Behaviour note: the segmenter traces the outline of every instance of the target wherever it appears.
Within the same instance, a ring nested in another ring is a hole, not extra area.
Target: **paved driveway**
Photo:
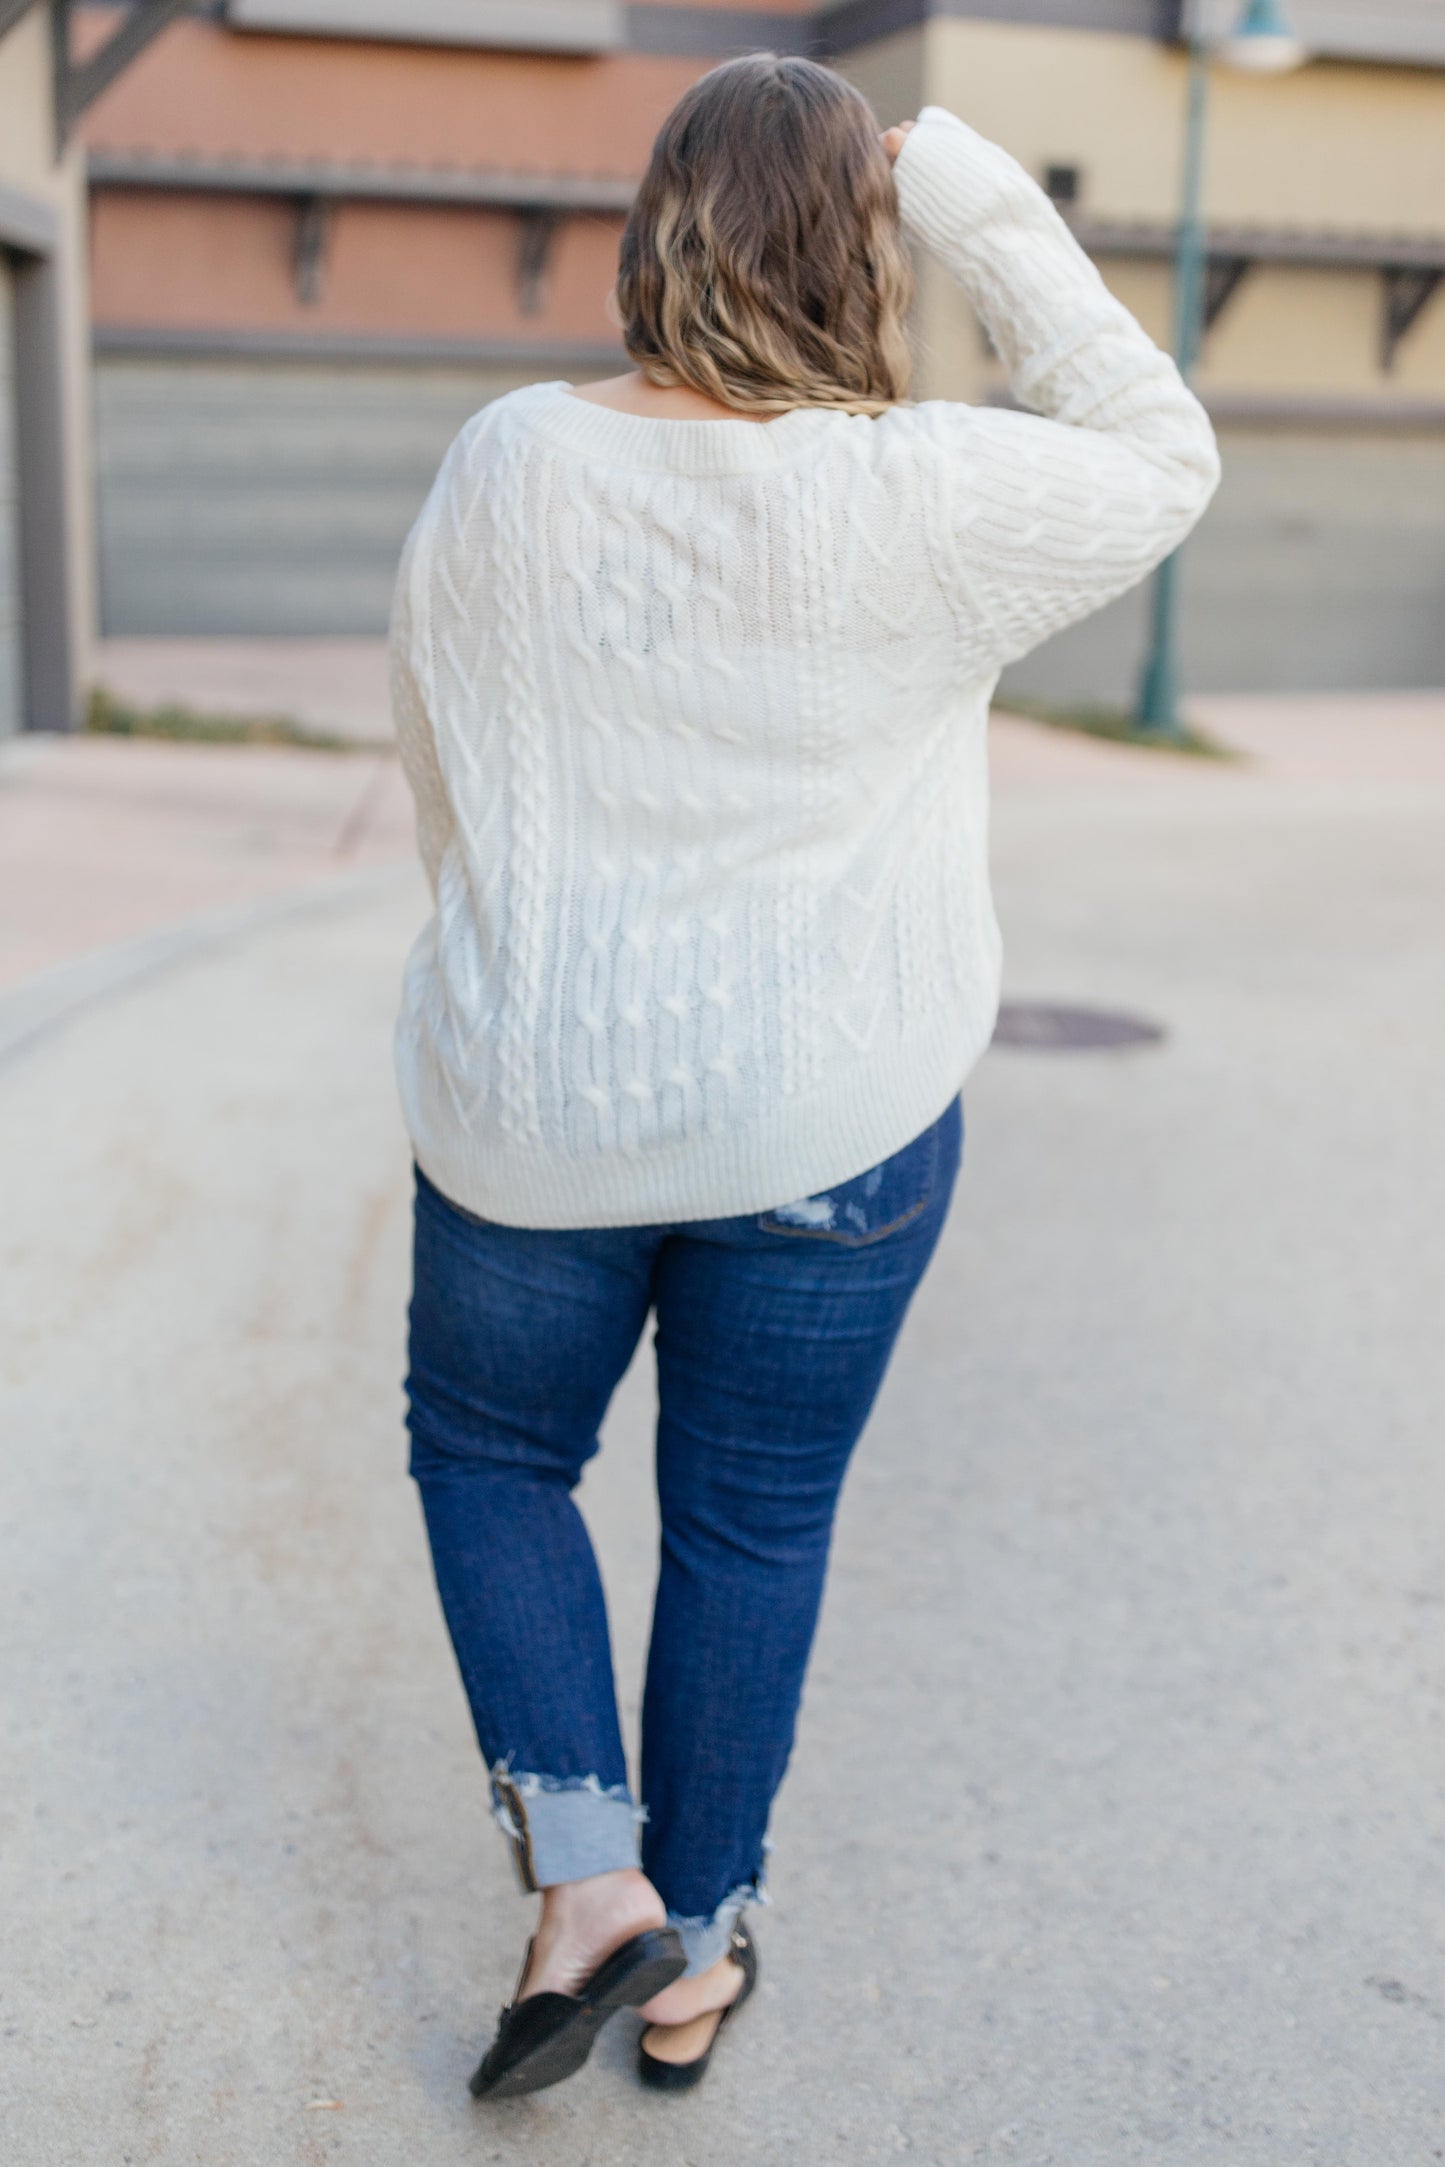
[[[491,1831],[403,1464],[400,1406],[408,1174],[387,1069],[397,970],[424,903],[408,869],[371,863],[51,1020],[0,1069],[6,1531],[3,2127],[16,2166],[549,2163],[561,2167],[867,2167],[899,2156],[946,2167],[1417,2167],[1445,2154],[1445,1903],[1441,1891],[1445,1524],[1441,1101],[1445,780],[1353,754],[1349,771],[1206,769],[1005,732],[995,838],[1012,996],[1103,1002],[1159,1020],[1166,1042],[1122,1054],[993,1053],[968,1090],[968,1161],[951,1222],[854,1470],[796,1766],[780,1806],[762,1993],[695,2100],[636,2091],[620,2023],[576,2084],[511,2109],[476,2109],[464,2079],[512,1980],[527,1915]],[[608,1564],[624,1697],[634,1710],[652,1553],[646,1350],[620,1392],[585,1500]]]

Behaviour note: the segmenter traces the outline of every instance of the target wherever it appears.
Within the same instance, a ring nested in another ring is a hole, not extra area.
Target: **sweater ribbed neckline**
[[[767,423],[725,420],[688,420],[630,415],[579,397],[571,385],[561,380],[531,387],[513,401],[532,427],[548,438],[610,463],[642,470],[699,475],[742,474],[780,468],[793,460],[828,424],[849,418],[829,408],[796,408]]]

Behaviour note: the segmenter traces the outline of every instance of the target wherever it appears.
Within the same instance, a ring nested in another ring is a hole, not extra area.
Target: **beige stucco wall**
[[[1445,222],[1445,71],[1316,63],[1289,77],[1260,80],[1217,67],[1213,89],[1207,195],[1210,214],[1222,220],[1374,231],[1438,233]],[[1185,105],[1185,62],[1181,52],[1153,41],[1106,34],[938,19],[925,30],[927,96],[959,111],[1037,170],[1046,162],[1077,162],[1084,167],[1087,208],[1100,216],[1153,218],[1171,216],[1177,200]]]
[[[924,30],[914,29],[891,36],[845,54],[834,63],[840,72],[857,85],[871,102],[881,124],[891,126],[915,115],[933,95],[928,85],[929,53]]]
[[[78,145],[56,159],[52,121],[52,71],[49,10],[38,4],[0,42],[0,183],[50,207],[58,219],[63,395],[65,404],[67,541],[76,683],[86,683],[96,615],[90,444],[90,343],[86,243],[86,194],[83,152]]]
[[[55,198],[49,87],[50,46],[46,10],[36,6],[0,42],[0,180],[52,202]]]
[[[937,19],[850,56],[842,65],[886,120],[895,120],[925,101],[949,106],[1011,150],[1036,175],[1051,163],[1082,168],[1082,211],[1095,218],[1167,222],[1176,215],[1183,151],[1185,67],[1181,54],[1150,41],[1106,34]],[[1372,234],[1445,235],[1445,72],[1318,63],[1289,78],[1260,81],[1217,69],[1210,118],[1207,212],[1217,222]],[[1250,275],[1209,339],[1198,378],[1204,392],[1348,400],[1445,399],[1445,293],[1438,294],[1401,348],[1390,375],[1380,367],[1381,279],[1371,271],[1262,266]],[[937,267],[925,267],[919,315],[926,392],[976,398],[998,377],[969,309]],[[1111,286],[1157,336],[1168,336],[1171,278],[1163,263],[1115,260],[1100,265]]]

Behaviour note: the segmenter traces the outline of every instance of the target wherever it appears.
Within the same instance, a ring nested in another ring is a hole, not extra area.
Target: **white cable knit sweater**
[[[1044,195],[1013,159],[942,109],[926,108],[895,169],[906,230],[944,259],[983,316],[1026,413],[931,401],[872,419],[802,408],[771,422],[659,420],[622,415],[547,383],[499,399],[470,421],[449,453],[403,556],[393,627],[395,715],[437,910],[409,962],[396,1050],[404,1109],[419,1165],[447,1196],[483,1218],[539,1228],[667,1222],[753,1212],[823,1190],[894,1152],[941,1113],[989,1041],[997,1009],[1001,953],[987,870],[986,713],[1000,667],[1136,583],[1185,536],[1207,504],[1219,474],[1210,424],[1172,365],[1113,298]]]

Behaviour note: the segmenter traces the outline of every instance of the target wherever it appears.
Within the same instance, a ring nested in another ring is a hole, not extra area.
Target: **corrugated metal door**
[[[1188,548],[1184,571],[1183,646],[1185,683],[1201,690],[1241,691],[1421,688],[1445,684],[1445,433],[1320,431],[1253,426],[1221,429],[1224,476],[1218,497]],[[1035,652],[1007,674],[1004,690],[1056,701],[1132,699],[1145,642],[1146,591],[1141,590]]]
[[[13,283],[10,260],[0,248],[0,738],[21,729],[24,701],[21,632],[19,523]]]
[[[385,627],[399,550],[447,447],[466,419],[490,399],[539,374],[431,367],[111,358],[96,367],[96,397],[102,623],[109,634],[373,634]]]
[[[480,404],[539,372],[108,357],[97,371],[103,626],[112,634],[372,634],[384,628],[400,544],[452,435]],[[1234,427],[1223,432],[1225,484],[1189,552],[1184,594],[1186,681],[1201,689],[1254,691],[1445,684],[1445,433],[1396,435]],[[1144,639],[1143,591],[1041,649],[1008,675],[1005,688],[1058,700],[1125,700],[1133,696]]]

